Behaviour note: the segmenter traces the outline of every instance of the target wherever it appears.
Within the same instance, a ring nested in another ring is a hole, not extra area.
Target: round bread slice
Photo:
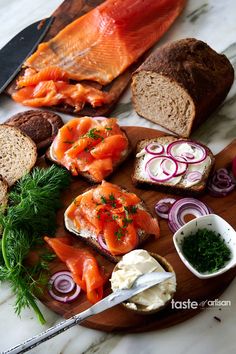
[[[3,210],[5,205],[6,206],[8,199],[8,194],[7,196],[8,188],[8,184],[4,178],[0,175],[0,211],[3,206]]]
[[[36,144],[38,150],[45,150],[49,147],[52,142],[58,131],[64,124],[60,116],[53,112],[46,111],[40,110],[29,110],[18,113],[7,120],[5,124],[17,127],[31,138]]]
[[[10,187],[19,179],[30,171],[35,164],[37,159],[37,148],[35,143],[26,135],[17,128],[9,126],[5,124],[0,124],[0,173],[7,182]]]

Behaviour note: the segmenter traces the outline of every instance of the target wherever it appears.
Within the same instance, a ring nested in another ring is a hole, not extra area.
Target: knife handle
[[[54,326],[39,334],[12,348],[4,352],[4,354],[14,354],[23,353],[28,351],[42,343],[67,330],[75,325],[80,323],[89,317],[93,315],[93,313],[90,309],[90,308],[68,319],[61,322]]]

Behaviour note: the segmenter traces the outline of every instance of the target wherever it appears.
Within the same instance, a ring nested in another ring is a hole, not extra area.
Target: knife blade
[[[0,94],[7,87],[21,69],[22,65],[27,57],[34,51],[45,35],[50,27],[55,17],[49,17],[44,20],[40,20],[30,25],[24,29],[20,32],[7,43],[0,51]]]
[[[89,317],[102,312],[106,310],[127,300],[137,294],[174,276],[174,273],[168,272],[153,272],[151,273],[147,273],[137,278],[131,288],[127,289],[118,290],[112,293],[88,309],[48,329],[40,334],[33,337],[27,340],[23,343],[16,346],[4,352],[4,354],[16,354],[23,353],[50,339],[59,334],[65,331],[75,325],[80,323]]]

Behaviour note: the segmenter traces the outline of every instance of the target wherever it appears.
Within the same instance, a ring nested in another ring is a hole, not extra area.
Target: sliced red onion
[[[205,148],[201,145],[197,143],[189,141],[183,140],[178,140],[171,143],[167,146],[167,154],[174,158],[176,161],[181,162],[186,162],[186,161],[190,164],[199,163],[203,161],[207,156],[207,153]],[[194,153],[193,154],[188,152],[189,151],[184,152],[180,155],[175,153],[175,148],[182,144],[186,144],[190,145],[193,150],[199,150],[201,154],[199,158],[195,158]]]
[[[211,195],[217,197],[222,197],[227,195],[235,188],[236,184],[227,169],[223,168],[216,170],[211,178],[208,183],[208,189]]]
[[[184,174],[186,171],[188,167],[188,163],[186,162],[181,161],[183,162],[181,162],[177,161],[178,169],[176,173],[175,177],[177,177]],[[185,159],[184,156],[183,159]]]
[[[63,303],[68,303],[73,301],[77,298],[79,294],[81,289],[74,281],[70,272],[68,271],[60,271],[53,274],[49,281],[49,293],[53,299]]]
[[[101,234],[100,233],[97,237],[98,242],[101,247],[102,248],[110,253],[110,252],[103,238],[103,235]]]
[[[152,158],[148,161],[147,162],[145,166],[145,170],[146,170],[150,178],[151,179],[156,182],[162,182],[170,180],[173,176],[174,177],[177,171],[178,167],[177,163],[172,157],[168,156],[157,156]],[[156,176],[151,170],[152,164],[157,162],[159,159],[159,167],[163,160],[170,160],[174,168],[173,172],[169,173],[170,174],[165,173],[165,174],[166,175],[161,178],[160,177],[160,171],[162,174],[163,170],[161,167],[159,172],[158,170]],[[158,176],[159,173],[159,178]]]
[[[183,154],[182,152],[182,157],[186,158],[186,159],[190,160],[194,159],[194,155],[193,154],[188,152],[184,152]]]
[[[163,153],[164,151],[164,146],[158,143],[154,143],[156,142],[152,143],[151,143],[145,147],[146,152],[152,155],[159,155]]]
[[[183,198],[181,199],[176,201],[171,208],[169,212],[168,217],[169,221],[168,224],[172,232],[174,233],[181,227],[186,223],[184,219],[185,215],[192,215],[196,217],[197,218],[212,213],[212,211],[207,205],[200,201],[196,199],[192,198]]]
[[[169,211],[172,206],[176,201],[176,199],[172,198],[163,198],[158,201],[155,206],[155,210],[156,214],[162,218],[167,219],[168,219],[168,215]]]
[[[232,162],[232,172],[235,179],[236,179],[236,156],[235,156]]]
[[[197,171],[191,171],[187,173],[186,176],[187,180],[190,182],[196,182],[201,180],[203,176],[201,172]]]

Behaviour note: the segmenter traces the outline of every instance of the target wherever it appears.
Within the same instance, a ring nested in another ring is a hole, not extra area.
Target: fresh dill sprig
[[[53,257],[45,253],[41,255],[38,263],[33,266],[25,265],[25,260],[31,249],[37,247],[42,241],[42,236],[46,234],[54,235],[56,227],[56,212],[60,205],[60,192],[69,184],[70,178],[68,172],[54,165],[47,169],[35,168],[32,173],[24,176],[16,185],[9,194],[9,205],[5,213],[0,213],[0,227],[3,231],[0,247],[0,280],[6,280],[10,282],[12,289],[16,296],[15,310],[18,315],[24,307],[32,307],[39,319],[41,323],[45,322],[44,318],[37,305],[35,294],[41,291],[45,281],[44,271],[47,269],[47,262]]]

